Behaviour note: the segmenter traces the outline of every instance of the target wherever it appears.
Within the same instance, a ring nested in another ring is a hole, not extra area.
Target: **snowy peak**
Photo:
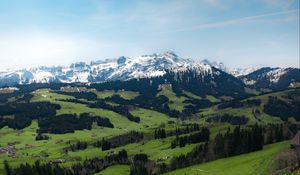
[[[117,59],[117,64],[120,65],[126,64],[125,63],[127,59],[126,57],[122,56]]]
[[[207,59],[205,59],[200,62],[203,64],[204,64],[212,66],[223,71],[228,73],[229,72],[229,68],[226,67],[224,63],[215,61],[211,61]]]
[[[121,77],[123,78],[121,79],[140,78],[146,77],[161,76],[165,74],[165,69],[169,69],[175,67],[183,66],[190,63],[191,61],[182,58],[178,56],[173,52],[168,51],[162,54],[143,55],[136,58],[128,58],[120,57],[117,61],[119,66],[118,67],[109,77],[111,80],[118,79]]]
[[[155,65],[162,64],[166,65],[167,66],[176,66],[183,65],[186,63],[191,62],[191,60],[184,59],[180,57],[173,52],[171,51],[169,51],[162,54],[161,54],[143,55],[133,60],[137,63],[143,64],[144,63],[150,63]]]
[[[245,75],[249,75],[248,74],[255,71],[257,69],[253,68],[229,68],[222,62],[215,61],[211,61],[207,59],[205,59],[201,61],[201,63],[209,65],[221,70],[236,77],[240,77]]]
[[[230,74],[231,74],[236,77],[241,77],[245,75],[247,75],[255,71],[256,70],[258,69],[251,67],[249,68],[235,68],[230,70]]]

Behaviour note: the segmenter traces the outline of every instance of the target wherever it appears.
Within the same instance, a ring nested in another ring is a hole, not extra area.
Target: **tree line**
[[[78,116],[77,114],[63,114],[56,116],[47,117],[41,118],[38,119],[38,123],[39,129],[36,131],[39,133],[53,133],[57,134],[72,133],[76,130],[81,130],[86,129],[91,130],[93,122],[96,122],[98,126],[113,128],[114,126],[110,121],[108,118],[97,116],[92,116],[91,114],[87,113],[83,113]]]
[[[220,115],[217,115],[209,117],[205,120],[210,123],[212,122],[215,123],[226,123],[224,122],[234,125],[244,125],[250,120],[247,117],[243,116],[236,116],[228,114],[224,114]]]
[[[73,92],[61,91],[55,91],[55,93],[61,94],[63,95],[72,96],[76,98],[77,99],[85,99],[90,101],[95,100],[97,100],[97,95],[95,93],[86,91]]]
[[[192,144],[196,143],[205,142],[209,141],[210,132],[208,128],[204,127],[200,129],[202,130],[195,132],[197,133],[192,133],[188,135],[182,136],[176,135],[176,139],[171,142],[171,147],[172,149],[178,146],[180,147],[184,147],[187,144]]]
[[[107,138],[109,139],[102,138],[102,140],[98,141],[93,144],[96,147],[100,147],[103,151],[122,146],[127,144],[139,142],[139,141],[143,140],[144,136],[145,135],[141,132],[133,131],[128,132],[128,133],[117,136],[111,137],[113,138]]]
[[[248,99],[244,101],[236,100],[234,100],[222,103],[218,105],[218,109],[223,109],[231,107],[232,108],[240,108],[253,107],[260,106],[261,102],[261,100],[259,99]]]
[[[300,93],[298,92],[299,93],[294,93],[289,95],[288,98],[292,100],[290,102],[281,100],[275,96],[269,96],[268,102],[264,107],[263,111],[268,114],[274,116],[280,117],[282,121],[287,121],[289,117],[293,117],[298,121],[300,121],[300,107],[299,109],[300,103]]]
[[[9,103],[2,105],[0,105],[0,116],[3,115],[12,115],[15,117],[11,118],[6,118],[0,117],[0,128],[7,126],[14,129],[22,129],[29,126],[30,125],[32,120],[42,118],[51,117],[56,115],[56,110],[59,110],[61,107],[57,104],[53,104],[49,102],[24,102],[22,103]]]
[[[190,133],[195,131],[199,131],[201,128],[199,124],[193,123],[191,124],[187,124],[183,127],[176,127],[176,129],[174,130],[165,131],[165,129],[163,128],[159,128],[155,129],[154,134],[154,139],[162,139],[168,137],[174,136],[174,135],[178,136],[184,134]]]
[[[120,164],[129,164],[128,156],[126,150],[122,150],[117,153],[106,156],[103,158],[97,158],[99,157],[84,160],[83,163],[75,163],[77,164],[70,166],[72,167],[63,167],[57,164],[49,163],[42,163],[38,160],[32,165],[31,165],[27,163],[23,163],[19,166],[14,168],[11,168],[7,161],[4,161],[4,165],[5,169],[7,175],[92,175],[103,170],[108,167],[113,165]]]
[[[70,151],[75,152],[75,151],[84,150],[88,147],[88,143],[84,141],[78,141],[76,142],[71,144],[70,142],[70,145],[67,147],[66,147],[63,149],[66,153]]]

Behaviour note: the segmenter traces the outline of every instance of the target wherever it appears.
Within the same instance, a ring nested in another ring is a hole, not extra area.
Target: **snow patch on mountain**
[[[205,59],[201,61],[201,63],[209,65],[221,70],[236,77],[240,77],[245,75],[249,75],[248,74],[255,71],[257,69],[255,68],[230,68],[226,66],[225,65],[224,63],[216,61],[211,61],[207,59]]]
[[[275,83],[277,83],[282,76],[287,73],[287,70],[283,68],[278,68],[274,70],[267,73],[266,76],[269,77],[270,81],[270,82]]]
[[[258,70],[249,74],[245,76],[241,77],[243,81],[246,85],[254,85],[257,81],[266,80],[271,83],[274,84],[278,83],[278,81],[291,69],[289,68],[272,68],[267,67],[259,69]]]
[[[33,72],[33,77],[35,77],[33,81],[35,81],[41,83],[46,83],[50,81],[56,77],[50,72],[38,71],[34,73]]]

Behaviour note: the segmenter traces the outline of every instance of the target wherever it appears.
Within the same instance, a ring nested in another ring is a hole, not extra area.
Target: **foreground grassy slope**
[[[240,174],[247,175],[268,175],[269,168],[275,155],[279,154],[283,150],[289,148],[291,142],[287,141],[283,141],[285,142],[281,142],[265,146],[263,150],[246,154],[224,159],[221,159],[214,161],[193,166],[188,167],[183,169],[176,170],[166,174],[169,175],[205,175],[242,175]]]

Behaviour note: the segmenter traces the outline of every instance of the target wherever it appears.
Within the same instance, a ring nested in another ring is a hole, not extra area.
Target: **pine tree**
[[[4,167],[6,174],[7,175],[12,175],[12,171],[9,165],[7,160],[4,160]]]
[[[171,147],[172,149],[176,148],[177,144],[176,140],[175,140],[171,142]]]

